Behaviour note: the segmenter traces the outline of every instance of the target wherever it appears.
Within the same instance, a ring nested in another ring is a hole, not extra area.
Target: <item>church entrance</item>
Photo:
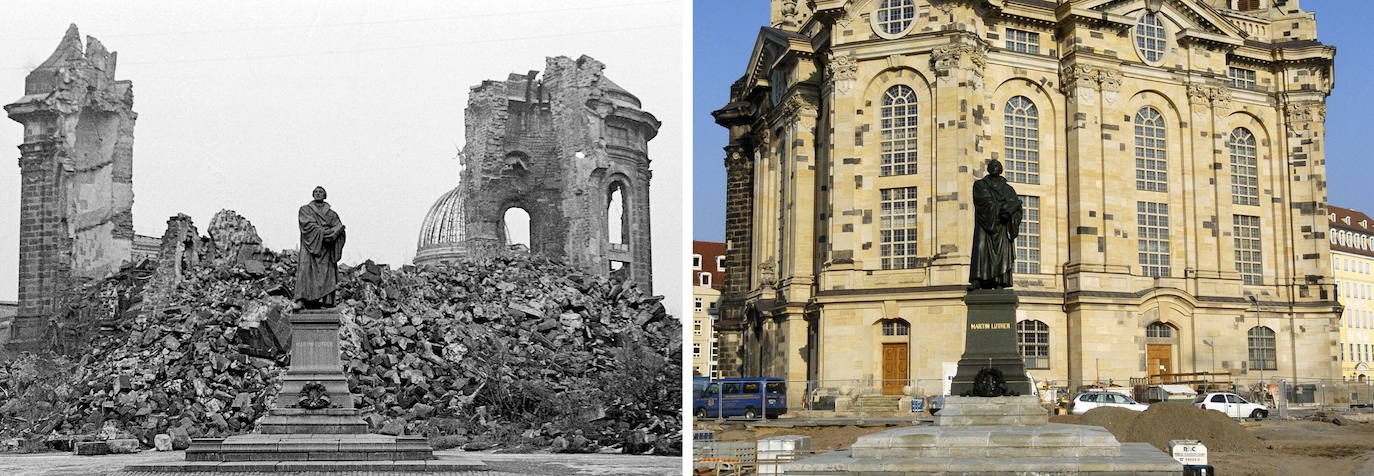
[[[909,373],[908,343],[884,343],[882,350],[882,394],[887,395],[901,395],[903,386],[908,384]]]

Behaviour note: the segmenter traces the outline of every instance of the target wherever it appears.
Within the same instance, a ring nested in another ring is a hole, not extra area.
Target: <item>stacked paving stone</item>
[[[340,331],[344,372],[371,431],[386,434],[418,434],[477,449],[502,444],[570,451],[596,451],[609,448],[638,453],[680,454],[680,324],[666,313],[658,298],[645,295],[637,286],[587,275],[560,262],[525,254],[508,254],[436,268],[390,268],[369,263],[341,270],[340,293],[344,322]],[[183,256],[162,257],[159,273],[174,259],[181,267],[163,288],[151,285],[119,300],[105,321],[105,331],[83,343],[67,343],[63,349],[77,357],[25,356],[0,367],[0,395],[11,397],[0,409],[0,437],[20,437],[29,441],[82,439],[111,421],[150,448],[160,434],[169,434],[174,448],[183,448],[189,437],[214,437],[253,432],[257,418],[266,413],[288,359],[290,287],[295,268],[294,253],[217,248],[209,239],[199,238],[204,246],[175,246]]]

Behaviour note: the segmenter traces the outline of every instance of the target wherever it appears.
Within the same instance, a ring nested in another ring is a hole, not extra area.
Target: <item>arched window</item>
[[[882,336],[905,336],[909,335],[909,325],[904,319],[893,318],[895,319],[885,319],[881,321],[882,327]]]
[[[1256,370],[1277,370],[1275,334],[1273,330],[1263,326],[1252,327],[1248,332],[1249,368]]]
[[[505,235],[505,245],[512,247],[519,245],[523,245],[528,248],[531,245],[530,232],[531,219],[529,213],[522,208],[517,207],[513,207],[506,210],[503,216],[503,231]]]
[[[625,212],[624,184],[620,182],[613,182],[608,191],[607,222],[608,242],[613,245],[623,245],[628,243],[629,226],[627,226],[628,216]]]
[[[1147,326],[1146,331],[1146,337],[1155,338],[1174,338],[1174,328],[1168,324],[1160,322],[1154,322]]]
[[[1147,63],[1155,64],[1161,62],[1168,45],[1166,28],[1156,12],[1147,12],[1141,17],[1136,26],[1135,31],[1136,49],[1141,58]]]
[[[918,135],[917,124],[917,95],[909,86],[897,85],[888,89],[884,95],[880,113],[880,129],[881,165],[880,176],[912,174],[917,173],[917,139]]]
[[[1039,184],[1039,157],[1038,110],[1031,100],[1023,96],[1014,96],[1006,103],[1004,109],[1004,135],[1005,177],[1012,182],[1034,184]]]
[[[1134,153],[1136,165],[1136,190],[1167,192],[1167,147],[1165,135],[1165,119],[1156,109],[1147,106],[1139,110],[1134,118],[1134,128],[1135,142]]]
[[[1049,328],[1047,324],[1037,320],[1026,320],[1017,322],[1017,331],[1018,349],[1024,361],[1025,369],[1049,369]]]
[[[912,0],[883,0],[876,13],[876,25],[881,32],[890,35],[900,34],[909,29],[916,15],[915,7]]]
[[[1251,205],[1259,205],[1258,192],[1257,151],[1255,137],[1250,131],[1244,128],[1236,128],[1231,133],[1227,143],[1230,159],[1232,200],[1234,204]]]

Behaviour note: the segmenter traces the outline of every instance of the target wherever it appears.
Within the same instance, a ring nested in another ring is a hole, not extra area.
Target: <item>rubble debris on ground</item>
[[[1200,409],[1186,402],[1163,402],[1152,404],[1144,412],[1112,407],[1101,407],[1090,410],[1082,415],[1060,415],[1051,418],[1050,422],[1103,426],[1121,442],[1146,442],[1165,452],[1170,439],[1200,440],[1211,451],[1258,451],[1267,447],[1262,441],[1225,414],[1217,411]]]
[[[658,297],[646,296],[637,286],[588,275],[560,262],[534,255],[516,253],[457,262],[444,268],[406,266],[396,270],[369,262],[341,270],[339,296],[345,319],[340,331],[344,369],[370,431],[426,435],[450,447],[483,448],[498,446],[577,452],[619,450],[629,453],[681,454],[680,371],[680,323],[667,314]],[[155,270],[145,262],[75,291],[69,308],[103,312],[98,328],[48,336],[58,354],[25,355],[0,366],[0,438],[66,443],[120,439],[91,437],[103,428],[114,427],[152,449],[159,434],[166,434],[173,448],[183,449],[193,437],[251,433],[256,419],[267,411],[288,361],[290,290],[295,264],[294,252],[275,253],[262,248],[250,223],[232,212],[220,212],[210,226],[211,238],[199,237],[187,217],[173,217]],[[71,311],[54,317],[54,322],[83,322]],[[98,307],[86,301],[104,296]]]

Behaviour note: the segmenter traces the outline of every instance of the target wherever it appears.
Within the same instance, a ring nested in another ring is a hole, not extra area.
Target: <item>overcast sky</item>
[[[650,146],[653,176],[651,194],[655,292],[670,295],[670,311],[685,316],[685,278],[690,195],[684,148],[684,8],[678,0],[480,1],[408,1],[403,8],[386,1],[86,2],[7,0],[0,13],[0,100],[9,103],[23,95],[23,77],[51,54],[71,22],[118,54],[117,79],[132,80],[138,118],[134,135],[134,225],[139,234],[161,236],[168,217],[180,212],[191,216],[202,233],[217,210],[231,208],[252,221],[270,249],[296,247],[295,211],[318,183],[330,190],[329,199],[350,229],[344,262],[408,263],[414,255],[419,227],[430,205],[458,183],[459,163],[453,157],[463,142],[463,113],[470,86],[516,72],[544,69],[545,56],[591,56],[606,64],[606,75],[641,99],[645,108],[664,123]],[[5,119],[0,124],[0,212],[0,300],[16,300],[18,241],[20,123]]]

